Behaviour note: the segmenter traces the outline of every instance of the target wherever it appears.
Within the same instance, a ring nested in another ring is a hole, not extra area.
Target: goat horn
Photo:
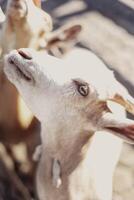
[[[129,98],[126,99],[120,95],[119,94],[115,94],[114,97],[108,99],[108,100],[113,101],[123,106],[126,110],[127,111],[132,114],[134,115],[134,103],[130,102],[133,101],[134,101],[134,99],[130,96],[128,95],[127,97]]]

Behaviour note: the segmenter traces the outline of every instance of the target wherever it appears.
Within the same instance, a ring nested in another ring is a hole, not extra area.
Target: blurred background
[[[74,21],[84,22],[86,28],[81,35],[80,45],[92,51],[102,58],[108,67],[113,69],[117,78],[128,90],[133,97],[134,95],[134,0],[50,0],[46,1],[42,1],[42,8],[51,15],[54,23],[54,29],[56,29],[67,22]],[[8,145],[6,147],[6,152],[3,143],[0,143],[0,152],[1,157],[5,156],[12,157],[15,168],[12,173],[7,170],[4,163],[0,163],[0,192],[7,189],[12,193],[18,192],[16,193],[20,195],[16,195],[11,199],[11,196],[3,198],[5,200],[7,199],[22,200],[29,199],[31,196],[35,198],[33,187],[33,182],[34,167],[27,163],[29,159],[23,158],[21,151],[25,152],[25,145],[21,142],[16,145],[14,145],[13,150],[15,153],[15,158]],[[114,175],[114,193],[113,200],[134,200],[134,146],[130,145],[124,144],[120,160]],[[35,134],[37,138],[35,142],[31,143],[31,137],[29,142],[30,150],[30,156],[31,156],[36,143],[39,139],[39,126],[36,126],[35,130]],[[10,174],[9,176],[13,182],[17,183],[18,188],[14,188],[4,176],[3,173]],[[0,0],[1,7],[5,10],[7,1],[5,0]],[[6,166],[12,165],[11,157],[6,160]],[[2,185],[3,182],[10,186],[5,189]],[[4,133],[0,129],[0,135]],[[16,157],[22,158],[16,161]],[[33,148],[30,148],[32,144]]]

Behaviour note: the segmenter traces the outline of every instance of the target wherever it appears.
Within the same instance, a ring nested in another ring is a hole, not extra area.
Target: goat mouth
[[[10,57],[8,60],[9,64],[13,66],[14,66],[14,68],[18,76],[26,81],[30,82],[34,80],[33,77],[30,72],[25,69],[24,69],[23,65],[21,68],[20,65],[16,62],[18,61],[14,61],[16,60]]]

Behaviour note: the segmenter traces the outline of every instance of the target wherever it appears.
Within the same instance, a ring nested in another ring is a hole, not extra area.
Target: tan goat
[[[70,27],[65,27],[57,32],[53,33],[48,38],[47,34],[49,34],[52,29],[52,20],[50,16],[45,12],[39,8],[35,6],[32,0],[9,0],[8,3],[6,13],[6,19],[3,26],[1,39],[1,43],[3,51],[3,54],[5,54],[12,49],[24,47],[30,47],[34,48],[38,50],[44,48],[49,51],[50,50],[56,54],[58,51],[58,45],[62,40],[62,46],[67,44],[69,40],[73,40],[78,34],[81,30],[81,26],[73,25]],[[0,78],[1,91],[0,100],[0,126],[7,136],[10,129],[10,135],[13,134],[11,138],[16,138],[15,135],[18,136],[18,141],[25,135],[24,131],[34,125],[33,121],[33,117],[31,113],[27,108],[25,104],[18,94],[16,90],[12,85],[5,77],[3,73],[1,73]],[[41,1],[37,0],[34,3],[39,4]],[[19,133],[23,134],[16,134],[17,129]],[[8,137],[5,136],[3,139]],[[57,53],[57,57],[59,54]]]
[[[50,16],[44,11],[38,7],[34,4],[33,0],[8,0],[8,2],[6,12],[6,19],[4,24],[3,27],[2,33],[1,40],[3,51],[3,53],[6,53],[11,50],[16,48],[25,47],[30,47],[38,50],[46,45],[45,41],[46,35],[46,34],[52,30],[52,20]]]
[[[1,37],[2,56],[7,53],[11,50],[17,48],[26,47],[30,47],[34,48],[38,50],[46,45],[45,39],[47,34],[52,30],[52,19],[48,14],[34,4],[39,5],[41,0],[35,0],[33,3],[33,0],[9,0],[7,4],[5,19],[4,23],[2,24]],[[21,140],[26,133],[24,131],[34,125],[32,115],[25,105],[25,104],[18,94],[18,93],[12,84],[9,82],[1,71],[0,78],[1,95],[0,96],[0,124],[1,132],[5,133],[1,135],[1,139],[2,141],[8,138],[12,143],[14,139],[16,143]],[[8,135],[10,129],[10,139]],[[25,112],[26,116],[23,116]]]

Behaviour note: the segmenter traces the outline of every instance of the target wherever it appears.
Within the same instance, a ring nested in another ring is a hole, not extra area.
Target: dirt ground
[[[69,0],[49,0],[42,3],[44,9],[49,12],[52,16],[54,21],[54,28],[73,20],[78,21],[82,21],[85,25],[85,29],[81,37],[81,43],[84,47],[88,48],[94,52],[104,60],[108,67],[112,68],[115,72],[116,77],[126,86],[132,96],[134,96],[134,64],[133,60],[134,56],[134,0]],[[114,176],[114,195],[113,200],[134,200],[134,146],[127,145],[125,144],[123,148],[122,154]],[[6,4],[6,1],[1,1],[1,5]]]

